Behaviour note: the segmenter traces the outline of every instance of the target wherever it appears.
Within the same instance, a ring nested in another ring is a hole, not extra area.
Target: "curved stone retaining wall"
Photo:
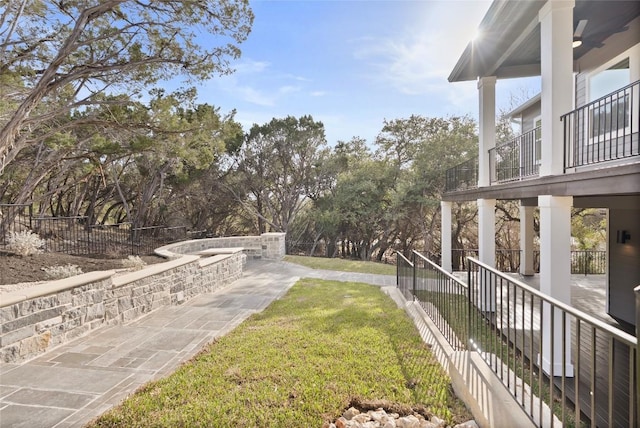
[[[192,254],[211,249],[222,248],[226,249],[233,248],[242,248],[243,252],[249,257],[254,258],[262,258],[272,260],[279,260],[286,254],[285,237],[286,233],[265,233],[259,236],[242,236],[198,239],[170,244],[157,249],[156,253],[162,256],[171,258],[178,254]]]
[[[202,293],[214,291],[241,277],[247,251],[242,244],[255,251],[250,254],[254,257],[277,259],[284,256],[284,234],[266,234],[256,237],[219,238],[187,241],[160,248],[157,253],[169,258],[167,262],[151,265],[137,271],[118,274],[114,271],[92,272],[69,278],[53,281],[16,291],[0,294],[0,362],[9,363],[30,359],[56,346],[86,334],[97,328],[131,321],[162,306],[180,304]],[[204,251],[215,248],[225,249],[218,254],[214,251]],[[209,258],[189,253],[205,252]]]

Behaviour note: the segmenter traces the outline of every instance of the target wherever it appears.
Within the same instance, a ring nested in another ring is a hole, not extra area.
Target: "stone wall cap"
[[[140,270],[116,277],[113,280],[113,287],[116,288],[141,279],[154,275],[159,274],[174,268],[191,263],[199,259],[200,257],[196,255],[184,255],[179,258],[156,264],[150,265]]]
[[[228,254],[232,254],[244,251],[244,247],[223,247],[219,248],[211,248],[193,253],[199,255],[207,255],[207,256],[211,255]]]
[[[115,270],[107,271],[94,271],[70,277],[38,284],[28,288],[0,294],[0,307],[5,307],[26,300],[56,293],[80,286],[111,278],[115,274]]]

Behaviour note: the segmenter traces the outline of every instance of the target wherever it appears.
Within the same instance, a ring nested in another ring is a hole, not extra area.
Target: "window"
[[[614,139],[617,132],[626,130],[630,123],[630,91],[620,91],[630,83],[629,57],[591,76],[589,80],[589,99],[591,103],[588,114],[589,122],[587,130],[588,134],[587,144],[592,144],[598,141]]]

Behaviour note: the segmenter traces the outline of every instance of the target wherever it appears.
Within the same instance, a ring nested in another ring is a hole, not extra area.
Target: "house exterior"
[[[533,275],[534,211],[538,207],[540,214],[540,291],[570,305],[571,207],[606,209],[608,230],[607,310],[614,318],[635,325],[635,299],[633,289],[640,284],[640,154],[638,137],[640,112],[640,1],[550,0],[495,0],[480,25],[481,39],[469,43],[449,77],[450,82],[477,80],[479,103],[479,149],[477,158],[447,172],[447,190],[442,199],[442,268],[451,271],[451,207],[454,202],[476,201],[478,209],[479,260],[495,267],[495,205],[497,200],[519,200],[521,219],[520,247],[521,253],[520,273]],[[496,87],[505,78],[541,76],[541,94],[514,111],[511,115],[520,119],[522,135],[505,144],[495,145]]]

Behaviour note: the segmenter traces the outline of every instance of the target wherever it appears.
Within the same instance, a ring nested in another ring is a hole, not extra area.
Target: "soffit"
[[[490,76],[505,78],[535,76],[540,74],[540,26],[537,14],[547,0],[533,0],[525,2],[517,0],[495,0],[480,24],[479,30],[482,35],[478,41],[469,43],[449,77],[449,82],[475,80],[479,77]],[[640,15],[640,1],[595,0],[576,0],[574,11],[574,28],[581,19],[589,20],[582,34],[584,42],[582,46],[574,50],[574,60],[578,59],[593,49],[602,48],[602,42],[613,34],[625,30],[626,25]]]

